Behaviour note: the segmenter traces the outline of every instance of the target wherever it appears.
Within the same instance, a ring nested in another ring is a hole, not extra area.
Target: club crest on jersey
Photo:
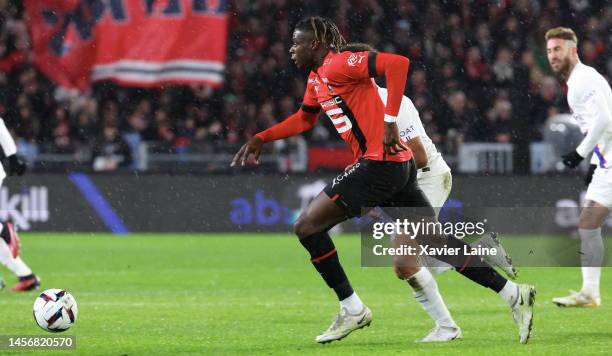
[[[355,54],[351,54],[348,58],[347,62],[349,66],[356,66],[357,64],[361,64],[361,63],[365,57],[364,55]]]

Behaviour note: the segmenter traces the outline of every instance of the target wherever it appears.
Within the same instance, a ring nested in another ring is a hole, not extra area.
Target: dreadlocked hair
[[[312,16],[299,21],[295,28],[302,31],[307,31],[313,33],[315,39],[337,52],[341,50],[347,43],[337,26],[334,22],[327,18],[316,16]]]

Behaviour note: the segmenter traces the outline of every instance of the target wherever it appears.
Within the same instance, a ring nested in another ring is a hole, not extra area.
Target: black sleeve
[[[368,55],[368,73],[371,78],[377,77],[378,75],[376,71],[376,64],[377,52],[371,51]]]
[[[311,113],[315,114],[320,112],[320,106],[311,106],[302,104],[301,108],[304,112]]]

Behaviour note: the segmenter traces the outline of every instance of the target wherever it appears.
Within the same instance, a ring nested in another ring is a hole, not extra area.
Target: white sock
[[[23,277],[28,275],[32,273],[31,269],[25,264],[19,256],[14,259],[8,246],[4,240],[0,238],[0,264],[5,266],[19,277]]]
[[[13,257],[7,243],[6,243],[4,239],[0,238],[0,264],[7,266],[7,265],[13,258]],[[0,231],[2,230],[0,227]]]
[[[508,303],[510,307],[514,307],[519,295],[519,289],[517,284],[509,280],[508,280],[502,290],[498,293],[501,297],[503,299]]]
[[[595,297],[599,297],[599,287],[601,271],[601,266],[603,259],[603,242],[601,234],[601,228],[595,229],[579,229],[579,233],[581,240],[581,256],[583,283],[582,291],[587,293]]]
[[[9,270],[13,271],[17,277],[24,277],[29,275],[32,274],[32,270],[26,265],[19,255],[18,257],[14,259],[8,264],[7,263],[7,268],[9,268]]]
[[[447,327],[457,328],[457,327],[439,292],[437,284],[430,271],[426,268],[422,268],[410,278],[406,280],[413,290],[415,299],[416,299],[428,315],[435,321],[437,325]]]
[[[358,314],[362,312],[364,307],[364,305],[358,295],[355,292],[345,299],[341,301],[340,302],[340,307],[342,308],[346,308],[349,314]]]

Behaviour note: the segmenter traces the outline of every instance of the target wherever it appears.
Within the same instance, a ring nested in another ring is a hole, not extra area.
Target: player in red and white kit
[[[407,58],[392,54],[367,51],[355,53],[338,51],[345,43],[335,24],[327,19],[319,17],[310,17],[298,23],[293,34],[293,43],[290,53],[297,66],[311,70],[301,108],[283,121],[251,138],[235,155],[231,165],[245,164],[251,155],[258,161],[263,143],[296,135],[313,128],[321,108],[327,114],[341,137],[352,149],[356,162],[351,168],[332,180],[301,214],[295,225],[295,232],[301,243],[310,254],[312,263],[329,287],[335,290],[341,309],[333,324],[315,340],[322,343],[341,339],[353,331],[370,324],[372,317],[370,309],[364,305],[353,289],[339,261],[337,252],[328,232],[331,227],[349,218],[360,215],[363,207],[424,207],[428,218],[435,219],[435,213],[416,183],[416,168],[411,151],[401,140],[396,122],[405,86],[409,63]],[[458,272],[475,281],[498,292],[512,307],[519,329],[520,341],[524,343],[529,338],[532,322],[532,310],[535,293],[533,287],[508,281],[479,259],[461,255],[449,257],[444,261],[458,267]],[[412,284],[430,284],[433,278],[419,280],[420,267],[396,263],[395,270],[398,277]],[[383,103],[371,78],[384,75],[388,91],[387,104]],[[436,242],[463,250],[465,243],[457,239],[440,237]]]

